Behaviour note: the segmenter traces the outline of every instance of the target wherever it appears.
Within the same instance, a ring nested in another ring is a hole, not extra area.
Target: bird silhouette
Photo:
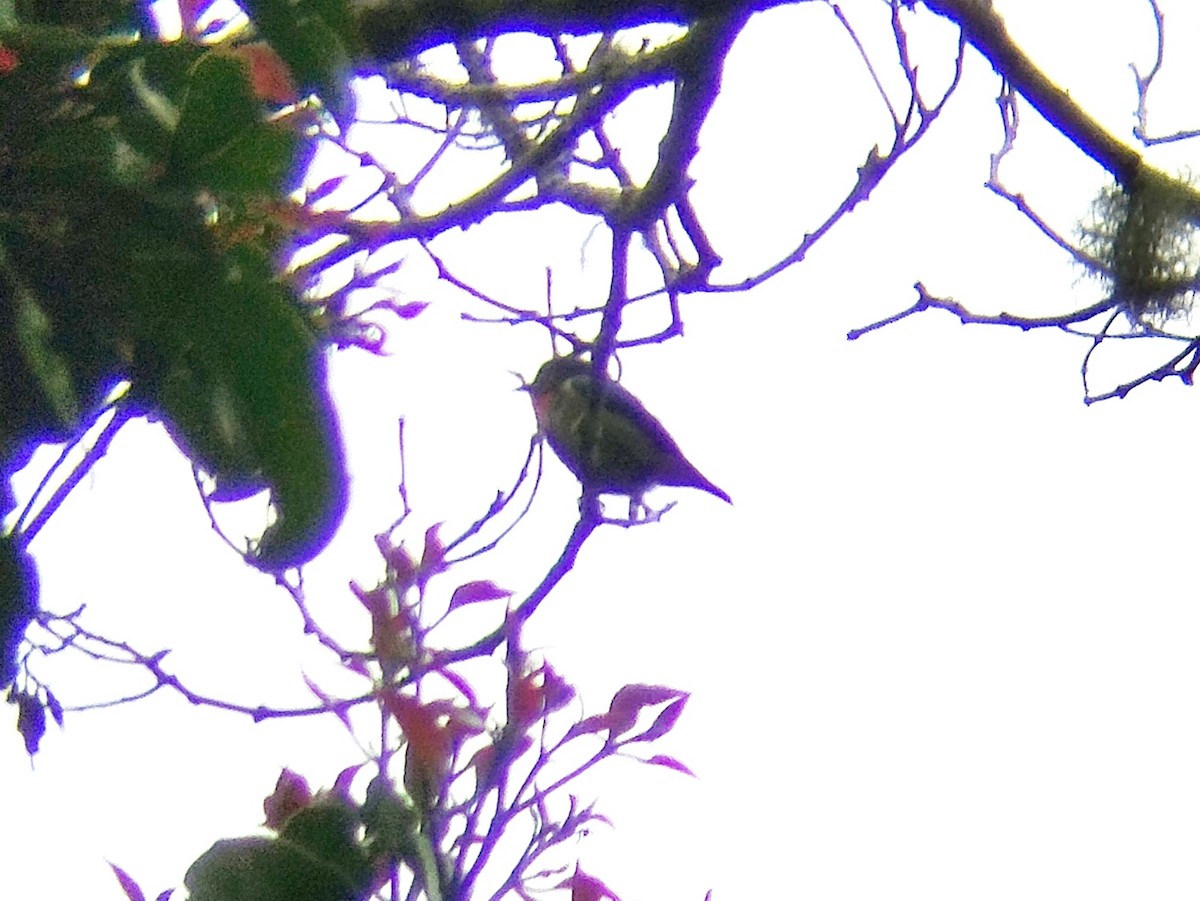
[[[597,376],[592,363],[576,355],[556,357],[545,363],[527,388],[530,393],[539,429],[558,457],[586,488],[597,492],[626,495],[639,503],[644,492],[655,486],[695,487],[732,504],[729,495],[703,475],[684,455],[665,428],[632,393],[605,375]]]

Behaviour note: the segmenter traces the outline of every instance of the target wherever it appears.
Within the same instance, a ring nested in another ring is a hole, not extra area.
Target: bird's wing
[[[662,453],[678,453],[678,447],[665,428],[642,404],[635,396],[615,382],[608,381],[598,384],[591,374],[574,376],[566,380],[564,387],[584,400],[587,404],[597,404],[610,440],[615,440],[624,445],[638,445],[648,439],[655,451]]]

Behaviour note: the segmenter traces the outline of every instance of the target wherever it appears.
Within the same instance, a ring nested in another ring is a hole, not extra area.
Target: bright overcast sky
[[[799,266],[749,294],[685,299],[686,338],[626,355],[625,381],[668,426],[696,465],[734,497],[732,509],[704,493],[661,489],[655,499],[680,501],[658,526],[601,532],[530,624],[527,640],[579,687],[588,713],[601,711],[621,684],[653,681],[693,692],[687,714],[658,749],[686,761],[697,779],[617,760],[576,791],[612,818],[572,850],[626,900],[715,898],[934,899],[1185,898],[1200,891],[1194,860],[1200,799],[1200,659],[1192,561],[1194,475],[1175,460],[1195,439],[1194,396],[1176,382],[1146,386],[1125,400],[1084,407],[1078,373],[1085,340],[972,326],[935,311],[850,343],[845,332],[911,305],[916,280],[977,310],[1041,313],[1082,306],[1097,290],[984,183],[1000,137],[995,75],[970,52],[966,80],[932,135]],[[150,896],[172,885],[215,838],[252,833],[282,765],[323,786],[362,755],[335,722],[251,724],[164,696],[124,708],[69,716],[64,734],[52,727],[31,770],[15,735],[0,744],[8,817],[6,885],[11,898],[122,898],[103,861],[129,869]],[[216,540],[194,495],[189,469],[157,427],[131,425],[36,542],[46,605],[62,611],[87,601],[93,627],[147,649],[170,647],[173,670],[200,691],[248,703],[308,704],[299,672],[325,677],[287,599]],[[468,302],[416,265],[399,280],[406,298],[434,300],[421,318],[391,327],[390,358],[341,353],[332,363],[354,480],[353,508],[331,549],[305,571],[310,598],[331,616],[357,606],[344,585],[379,578],[372,536],[396,515],[395,419],[406,416],[414,540],[433,521],[463,527],[519,469],[535,423],[509,369],[531,375],[548,350],[535,330],[461,323]],[[844,197],[870,147],[890,138],[881,104],[827,7],[808,2],[758,15],[736,45],[693,172],[700,212],[733,280],[783,256]],[[996,1],[1015,37],[1116,135],[1129,136],[1136,101],[1129,62],[1148,68],[1155,48],[1148,3]],[[606,248],[579,253],[589,227],[551,210],[545,218],[486,223],[438,244],[476,285],[527,304],[544,295],[544,266],[554,266],[556,292],[596,300],[607,292]],[[1098,168],[1049,131],[1026,104],[1017,151],[1002,170],[1010,185],[1067,231],[1103,181]],[[473,571],[524,594],[556,556],[574,518],[576,486],[563,467],[551,460],[533,512],[508,545]],[[107,672],[62,661],[51,684],[66,703],[108,697]],[[951,28],[921,33],[922,75],[936,81],[954,56]],[[1184,0],[1166,7],[1170,60],[1180,71],[1195,28]],[[1162,131],[1194,126],[1192,99],[1153,98]],[[874,36],[880,3],[848,1],[844,10]],[[1184,165],[1186,149],[1163,151],[1164,165]]]

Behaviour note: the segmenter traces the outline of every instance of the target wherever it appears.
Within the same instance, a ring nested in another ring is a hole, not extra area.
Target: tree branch
[[[512,32],[528,32],[540,35],[583,34],[622,29],[653,23],[687,24],[711,16],[741,16],[787,4],[787,0],[626,0],[620,3],[596,3],[590,0],[387,0],[357,0],[354,11],[364,47],[380,60],[395,60],[441,44]]]

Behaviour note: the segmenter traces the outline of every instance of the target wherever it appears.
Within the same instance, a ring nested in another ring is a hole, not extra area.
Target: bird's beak
[[[531,385],[527,383],[523,375],[517,372],[510,370],[510,373],[520,380],[521,384],[514,390],[517,391],[527,392],[531,391]]]

